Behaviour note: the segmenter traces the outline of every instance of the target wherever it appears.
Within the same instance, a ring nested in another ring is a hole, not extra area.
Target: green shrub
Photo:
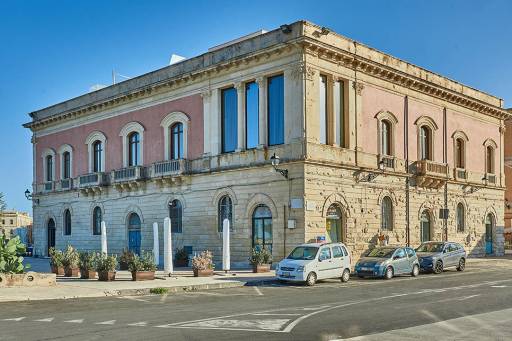
[[[96,258],[95,269],[98,272],[114,272],[117,266],[117,256],[113,255],[108,256],[102,253],[103,254],[99,254]]]
[[[23,273],[27,269],[31,267],[28,265],[24,266],[23,263],[24,258],[21,255],[25,253],[26,249],[25,245],[21,242],[19,236],[9,240],[2,234],[0,237],[0,273],[19,274]]]
[[[150,291],[151,294],[167,294],[169,292],[168,288],[156,287],[158,288],[151,288]]]
[[[80,258],[78,252],[70,245],[68,245],[64,253],[63,254],[62,265],[65,267],[74,268],[78,268],[80,263]]]
[[[252,265],[257,265],[270,264],[272,261],[272,256],[270,252],[265,248],[254,248],[253,247],[251,256],[249,260]]]
[[[188,261],[188,254],[184,247],[182,248],[177,248],[176,251],[175,256],[175,260],[183,260]]]
[[[143,251],[142,256],[134,255],[134,256],[130,262],[128,263],[128,267],[129,271],[133,272],[138,271],[156,271],[157,267],[152,253],[150,252],[144,252]]]
[[[125,248],[122,253],[119,259],[119,263],[121,270],[125,270],[128,269],[128,266],[130,262],[131,262],[135,255],[133,252]]]
[[[214,269],[213,256],[213,254],[209,251],[207,250],[202,252],[198,255],[192,258],[192,266],[194,270],[201,270]]]
[[[63,265],[63,260],[64,256],[62,252],[63,251],[57,250],[53,247],[49,249],[50,262],[52,266],[57,267],[62,267]]]
[[[96,254],[92,252],[80,252],[79,255],[79,267],[81,271],[95,270],[96,266]]]

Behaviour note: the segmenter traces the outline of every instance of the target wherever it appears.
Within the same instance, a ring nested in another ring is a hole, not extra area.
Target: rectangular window
[[[282,75],[272,77],[268,78],[268,92],[267,96],[268,102],[268,145],[278,145],[284,143],[284,76]]]
[[[320,75],[319,88],[319,126],[320,128],[319,141],[322,145],[327,143],[327,77],[324,75]]]
[[[237,146],[237,128],[238,124],[237,119],[237,92],[235,88],[228,88],[221,91],[221,113],[222,145],[222,152],[225,153],[230,152],[234,152]]]
[[[344,81],[339,81],[334,83],[334,114],[336,118],[336,132],[335,143],[341,147],[346,147],[345,144],[345,91]]]
[[[63,178],[65,179],[69,179],[70,177],[70,155],[67,151],[66,153],[65,151],[63,160],[64,162],[64,174]]]
[[[259,91],[258,86],[256,82],[251,82],[246,84],[245,91],[245,103],[246,125],[246,148],[249,149],[256,148],[259,143]]]

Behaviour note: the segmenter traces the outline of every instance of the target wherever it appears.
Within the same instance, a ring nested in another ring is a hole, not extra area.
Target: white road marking
[[[259,296],[263,296],[264,295],[261,291],[257,286],[255,286],[253,287]]]
[[[52,322],[54,319],[54,317],[50,317],[52,318],[46,318],[34,320],[34,321],[39,322]]]
[[[4,321],[14,321],[18,322],[26,318],[27,317],[20,317],[16,318],[8,318],[2,320]]]
[[[465,296],[461,297],[449,298],[432,302],[430,303],[439,303],[453,301],[462,301],[476,297],[480,296],[480,294],[474,294],[476,295]]]
[[[302,314],[292,313],[253,313],[249,315],[262,316],[299,316]]]
[[[97,325],[114,325],[116,321],[117,320],[111,320],[107,321],[94,323]]]
[[[505,288],[508,286],[504,285],[494,285],[490,287],[494,288]]]
[[[144,321],[142,322],[141,322],[126,324],[129,326],[147,326],[148,322]]]
[[[136,301],[149,303],[149,301],[141,298],[130,296],[120,296],[116,298],[120,299],[124,299]]]
[[[84,319],[77,319],[73,320],[69,320],[63,322],[67,323],[83,323]]]
[[[270,331],[279,331],[284,325],[290,321],[289,319],[270,319],[248,320],[222,319],[216,319],[212,320],[186,324],[182,324],[181,327],[202,328],[227,328],[236,329],[240,328],[247,329],[252,329]]]

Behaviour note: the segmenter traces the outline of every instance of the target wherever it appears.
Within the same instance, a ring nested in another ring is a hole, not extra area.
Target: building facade
[[[222,219],[231,221],[233,265],[246,266],[252,247],[271,248],[275,261],[285,256],[295,245],[312,240],[345,241],[356,258],[384,238],[392,244],[418,245],[422,240],[449,240],[463,243],[471,255],[503,254],[504,198],[504,122],[509,116],[501,100],[302,20],[266,33],[256,34],[210,49],[208,53],[29,114],[33,120],[25,125],[33,131],[34,169],[34,234],[36,254],[46,255],[49,246],[64,248],[69,242],[80,249],[95,250],[100,249],[100,223],[105,220],[110,252],[120,252],[124,247],[137,251],[153,248],[152,224],[157,221],[161,233],[164,217],[172,218],[173,246],[195,251],[210,249],[219,261],[222,251]],[[270,163],[277,156],[281,162],[275,167]]]
[[[5,233],[5,235],[9,237],[13,235],[13,231],[21,227],[28,227],[32,226],[32,217],[28,213],[24,212],[17,211],[11,210],[6,211],[0,211],[0,233]]]

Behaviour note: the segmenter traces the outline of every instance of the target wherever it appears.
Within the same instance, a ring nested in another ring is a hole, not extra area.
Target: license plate
[[[284,277],[290,277],[290,272],[283,272],[281,276]]]
[[[373,270],[369,267],[362,267],[361,270],[364,271],[370,271]]]

